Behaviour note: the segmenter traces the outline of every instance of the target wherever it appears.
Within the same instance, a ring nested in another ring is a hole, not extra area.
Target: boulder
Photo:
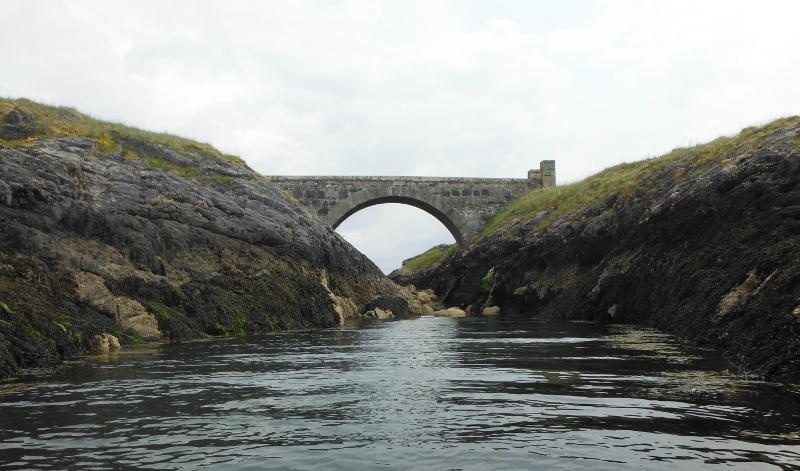
[[[96,355],[104,354],[120,349],[120,344],[118,338],[112,335],[104,333],[104,334],[95,335],[92,339],[90,343],[91,352]]]
[[[483,309],[482,314],[485,316],[496,316],[500,314],[500,307],[496,306],[491,306]]]
[[[32,114],[15,106],[13,110],[8,113],[4,116],[4,119],[7,124],[16,125],[31,124],[35,124]]]
[[[433,315],[439,317],[464,317],[467,315],[465,311],[459,308],[455,307],[451,307],[444,310],[435,311]]]

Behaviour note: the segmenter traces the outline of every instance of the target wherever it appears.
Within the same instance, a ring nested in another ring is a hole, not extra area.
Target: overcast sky
[[[0,95],[74,107],[100,118],[198,139],[241,157],[262,174],[399,175],[496,177],[523,177],[542,159],[556,159],[558,182],[576,181],[611,165],[662,154],[673,148],[702,142],[783,116],[800,114],[800,1],[732,1],[405,1],[69,1],[1,0],[3,46],[0,50]],[[400,205],[381,205],[359,212],[340,226],[339,231],[387,272],[433,245],[454,241],[437,220],[417,209]]]

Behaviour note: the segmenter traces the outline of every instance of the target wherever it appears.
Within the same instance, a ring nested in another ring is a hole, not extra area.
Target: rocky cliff
[[[304,209],[237,158],[223,155],[206,145],[100,122],[69,109],[52,108],[26,101],[0,100],[0,110],[6,121],[0,131],[0,378],[14,373],[18,368],[56,364],[66,357],[88,351],[93,340],[117,337],[123,345],[143,340],[186,339],[264,331],[336,326],[346,318],[379,311],[383,316],[409,316],[408,295],[381,274],[375,265],[330,229],[312,218]]]
[[[769,379],[800,383],[800,123],[800,118],[788,118],[704,145],[675,151],[659,158],[612,168],[583,182],[533,193],[487,224],[482,237],[469,249],[445,258],[438,266],[411,274],[396,273],[396,281],[434,289],[445,303],[483,312],[546,318],[636,324],[655,327],[706,347],[720,350],[736,365]]]

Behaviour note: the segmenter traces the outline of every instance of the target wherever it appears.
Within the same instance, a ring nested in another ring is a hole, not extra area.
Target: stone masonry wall
[[[268,177],[274,184],[293,197],[324,222],[335,228],[354,211],[380,202],[399,202],[414,205],[430,213],[445,223],[452,232],[457,228],[461,235],[453,234],[460,244],[467,243],[489,218],[502,210],[514,200],[534,190],[555,184],[555,161],[542,161],[539,170],[531,171],[528,179],[388,176],[274,176]]]
[[[418,189],[439,197],[452,207],[457,208],[465,214],[485,219],[501,210],[515,199],[541,186],[540,181],[524,179],[492,179],[470,178],[362,176],[357,177],[339,176],[273,176],[268,178],[281,189],[288,192],[303,205],[323,219],[334,208],[345,201],[355,193],[374,188],[380,188],[404,186]],[[337,221],[330,221],[332,225]]]

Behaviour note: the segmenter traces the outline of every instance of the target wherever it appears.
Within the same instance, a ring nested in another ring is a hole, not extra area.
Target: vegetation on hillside
[[[505,210],[490,218],[484,226],[479,237],[497,232],[510,224],[533,218],[541,211],[550,210],[547,216],[538,225],[539,230],[547,226],[564,214],[580,210],[594,204],[601,204],[609,194],[616,193],[621,197],[631,195],[638,191],[652,191],[656,183],[650,178],[659,172],[665,166],[685,159],[687,169],[691,168],[692,175],[681,175],[681,179],[703,173],[709,165],[727,163],[723,157],[734,149],[738,149],[740,154],[744,154],[756,147],[760,141],[780,130],[800,125],[800,117],[795,116],[777,120],[763,126],[745,128],[738,135],[731,137],[720,137],[708,143],[684,148],[677,148],[662,156],[631,163],[624,163],[604,170],[579,182],[561,186],[551,187],[532,192],[511,203]],[[800,139],[797,143],[800,150]]]
[[[32,114],[34,119],[40,126],[36,127],[37,137],[89,137],[97,140],[100,152],[119,152],[129,159],[144,158],[149,166],[187,177],[192,177],[198,172],[192,166],[182,167],[166,162],[153,156],[142,148],[141,144],[147,144],[170,150],[188,158],[204,160],[215,156],[219,156],[231,162],[246,168],[245,163],[241,158],[231,155],[225,155],[211,145],[169,134],[147,131],[116,123],[99,120],[68,107],[59,107],[42,104],[26,99],[9,99],[0,97],[0,117],[5,115],[17,107]],[[24,141],[16,141],[4,144],[14,146],[24,145],[37,138],[30,138]]]
[[[501,232],[509,225],[531,219],[542,211],[549,210],[548,215],[539,222],[537,230],[541,230],[566,214],[579,211],[592,205],[600,205],[612,193],[617,193],[618,197],[625,197],[640,191],[648,192],[654,190],[657,183],[652,179],[664,166],[683,160],[689,173],[681,174],[679,178],[695,176],[707,170],[710,165],[723,165],[728,163],[724,156],[737,148],[742,155],[756,147],[762,140],[780,130],[800,126],[800,117],[795,116],[777,120],[762,126],[745,128],[738,135],[731,137],[721,137],[707,143],[683,148],[677,148],[664,155],[635,162],[622,164],[606,169],[579,182],[536,190],[514,201],[504,210],[489,219],[478,236],[478,240],[490,234]],[[425,268],[440,264],[445,258],[457,252],[457,245],[448,250],[433,249],[407,262],[403,269],[413,273]],[[795,141],[800,152],[800,137]]]
[[[412,258],[403,265],[403,270],[408,272],[415,273],[423,269],[432,267],[440,264],[444,259],[458,250],[457,244],[454,244],[448,247],[437,246],[416,257]]]

